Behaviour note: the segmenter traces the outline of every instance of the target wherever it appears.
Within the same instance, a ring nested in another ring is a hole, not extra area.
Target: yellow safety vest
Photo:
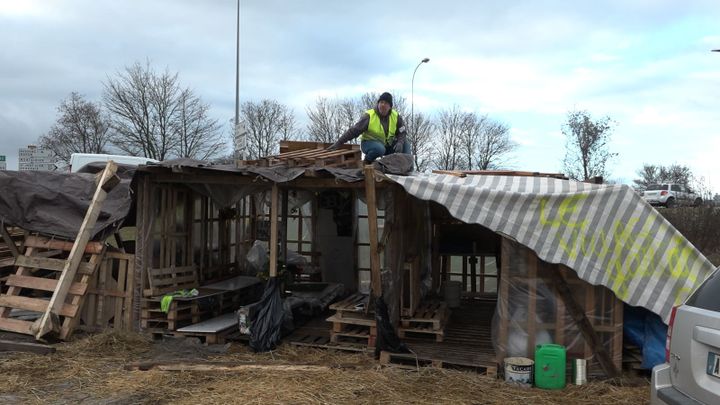
[[[368,129],[362,134],[361,139],[362,141],[371,140],[382,142],[384,144],[391,144],[397,129],[398,113],[396,110],[392,109],[389,115],[388,130],[387,136],[380,121],[380,117],[373,108],[366,111],[370,118],[368,125]]]

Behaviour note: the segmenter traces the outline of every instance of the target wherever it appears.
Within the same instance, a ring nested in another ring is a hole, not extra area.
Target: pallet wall
[[[514,346],[517,352],[517,337],[527,333],[527,348],[524,357],[534,357],[534,350],[536,343],[549,343],[543,340],[550,338],[552,342],[566,346],[568,359],[580,358],[587,359],[589,364],[589,373],[597,373],[601,370],[591,348],[585,341],[580,331],[569,314],[562,299],[558,296],[551,283],[552,272],[558,272],[563,276],[573,293],[574,298],[582,308],[617,368],[622,368],[623,304],[608,288],[601,286],[593,286],[578,278],[575,272],[565,266],[547,263],[539,259],[533,251],[519,244],[503,238],[501,260],[501,272],[497,310],[498,320],[496,333],[497,339],[496,349],[499,363],[507,355],[518,355],[507,351]]]

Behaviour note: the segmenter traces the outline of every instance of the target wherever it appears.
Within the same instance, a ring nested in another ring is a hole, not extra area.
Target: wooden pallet
[[[435,301],[421,303],[413,315],[408,317],[401,317],[401,323],[402,327],[408,329],[415,327],[420,327],[424,329],[428,326],[430,326],[432,330],[441,330],[449,316],[449,310],[445,302]]]
[[[278,166],[295,167],[326,167],[349,168],[362,168],[361,152],[358,145],[342,145],[338,149],[330,151],[325,149],[331,144],[326,144],[314,142],[294,142],[291,146],[281,143],[280,154],[249,161],[238,161],[236,165],[241,166],[276,167]]]
[[[117,252],[106,252],[101,264],[92,277],[86,295],[85,304],[82,311],[80,329],[91,332],[102,331],[111,327],[117,330],[132,330],[133,307],[134,267],[135,255]]]
[[[366,313],[363,305],[362,309],[357,306],[361,304],[369,306],[369,296],[359,293],[355,293],[342,300],[330,305],[328,309],[335,311],[335,316],[339,318],[359,318],[363,319],[370,318],[374,319],[374,311],[371,310]]]
[[[32,335],[38,340],[51,332],[57,332],[60,339],[67,340],[80,321],[80,312],[92,276],[102,260],[106,248],[102,243],[90,241],[91,234],[101,210],[102,205],[108,193],[120,181],[115,174],[117,166],[109,161],[97,182],[97,187],[74,242],[62,241],[36,236],[27,236],[24,241],[25,253],[15,257],[15,273],[9,276],[5,284],[9,286],[5,294],[0,295],[0,330]],[[39,319],[33,322],[11,318],[11,309],[31,311],[41,314]],[[67,252],[67,259],[48,258],[38,254],[43,250],[59,250]],[[36,276],[44,273],[46,276]]]
[[[353,352],[366,353],[374,353],[374,347],[370,347],[364,342],[352,342],[351,339],[344,339],[339,342],[332,342],[330,338],[326,335],[308,334],[299,333],[301,334],[294,334],[287,339],[290,344],[294,346],[315,348]]]
[[[446,303],[438,301],[422,302],[412,317],[405,317],[401,318],[401,323],[398,329],[398,336],[402,339],[413,337],[428,338],[433,338],[437,342],[442,342],[445,334],[445,325],[449,316],[449,312]]]
[[[332,323],[332,330],[330,336],[330,341],[334,343],[348,342],[353,343],[364,343],[369,347],[374,347],[377,335],[376,322],[374,318],[370,318],[340,317],[335,314],[325,320]]]
[[[199,289],[199,295],[192,297],[175,297],[170,304],[167,313],[163,312],[161,308],[162,297],[147,298],[142,301],[141,320],[141,326],[143,329],[148,328],[163,328],[169,331],[173,331],[181,327],[200,322],[221,314],[223,307],[222,302],[225,291],[219,290],[215,290]]]
[[[387,366],[391,366],[400,368],[416,370],[419,367],[450,368],[471,369],[494,379],[497,375],[497,365],[489,362],[485,363],[469,364],[465,362],[459,363],[439,357],[428,357],[420,355],[416,355],[411,353],[394,353],[386,351],[381,351],[380,356],[380,364]]]

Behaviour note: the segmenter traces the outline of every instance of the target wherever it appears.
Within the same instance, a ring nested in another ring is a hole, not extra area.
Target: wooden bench
[[[237,314],[235,312],[231,312],[198,323],[177,329],[174,334],[191,337],[198,337],[204,340],[208,344],[221,344],[225,343],[225,337],[239,330]]]
[[[255,277],[239,276],[226,280],[202,286],[198,283],[197,270],[195,266],[189,266],[166,269],[152,269],[148,275],[150,287],[144,291],[145,296],[141,313],[141,327],[145,329],[174,331],[180,328],[201,322],[234,310],[240,306],[258,299],[262,293],[262,283]],[[198,294],[194,296],[177,296],[173,298],[166,313],[162,311],[161,304],[164,295],[177,291],[197,289]]]

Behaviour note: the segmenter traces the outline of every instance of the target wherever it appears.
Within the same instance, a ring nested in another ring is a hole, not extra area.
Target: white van
[[[111,160],[119,164],[134,165],[134,166],[147,164],[148,163],[157,163],[158,161],[154,159],[144,157],[140,157],[117,155],[101,154],[79,153],[75,153],[71,155],[70,164],[70,172],[76,172],[89,163],[100,162],[106,162]]]

